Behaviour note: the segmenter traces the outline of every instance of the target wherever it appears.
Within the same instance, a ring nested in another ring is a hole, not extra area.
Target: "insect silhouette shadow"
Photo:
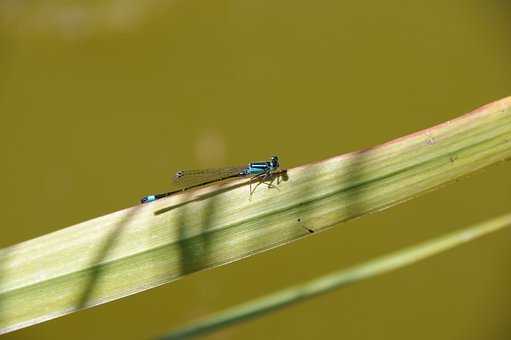
[[[211,192],[205,193],[197,197],[160,209],[154,212],[155,215],[159,215],[165,213],[189,203],[204,200],[218,195],[241,187],[249,185],[251,186],[254,182],[253,178],[250,179],[237,184],[231,185],[226,184]],[[280,182],[280,180],[285,181],[289,179],[288,175],[287,170],[283,170],[277,171],[270,174],[267,177],[259,179],[255,184],[254,189],[251,188],[249,193],[250,197],[260,184],[266,184],[270,188],[279,188],[273,184],[277,180],[277,186]],[[176,194],[188,192],[185,190],[176,193]]]

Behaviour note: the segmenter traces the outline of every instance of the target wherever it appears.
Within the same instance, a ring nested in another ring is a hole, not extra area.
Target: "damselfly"
[[[241,177],[252,177],[253,179],[260,178],[264,180],[271,176],[271,174],[279,168],[279,161],[277,156],[273,156],[269,161],[259,162],[252,162],[245,166],[229,167],[213,169],[191,170],[184,170],[178,171],[174,177],[171,189],[172,190],[165,193],[150,195],[146,196],[141,199],[141,203],[148,203],[170,195],[177,192],[212,183],[232,178]]]

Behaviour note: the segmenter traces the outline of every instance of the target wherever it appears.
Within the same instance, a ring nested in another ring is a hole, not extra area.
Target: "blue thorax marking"
[[[259,174],[273,170],[272,164],[269,162],[253,162],[255,163],[250,163],[245,172],[246,175],[250,175]]]
[[[246,169],[243,172],[244,175],[252,175],[263,174],[261,173],[272,171],[278,168],[278,164],[275,160],[270,162],[256,162],[250,163]]]

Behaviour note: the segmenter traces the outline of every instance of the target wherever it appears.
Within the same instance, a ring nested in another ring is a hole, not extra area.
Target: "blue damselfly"
[[[178,192],[231,178],[242,177],[251,177],[255,179],[259,178],[263,180],[267,179],[274,172],[279,168],[279,160],[277,156],[273,156],[269,161],[257,162],[253,162],[243,166],[218,168],[214,169],[190,170],[184,170],[178,171],[174,177],[170,191],[163,193],[145,196],[141,199],[141,203],[146,203],[151,202]]]

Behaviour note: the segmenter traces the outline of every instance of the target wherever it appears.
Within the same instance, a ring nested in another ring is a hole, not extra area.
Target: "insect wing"
[[[211,169],[189,170],[181,170],[177,172],[173,179],[172,186],[172,190],[181,190],[210,183],[237,176],[245,170],[248,166],[236,166],[238,167],[215,168]]]

